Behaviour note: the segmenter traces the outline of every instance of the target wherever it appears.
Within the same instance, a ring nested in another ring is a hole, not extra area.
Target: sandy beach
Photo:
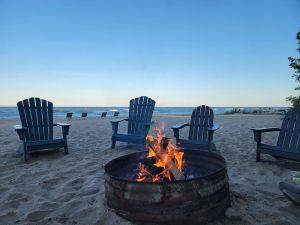
[[[107,208],[105,201],[104,176],[104,165],[113,158],[139,150],[142,147],[118,142],[116,149],[110,149],[112,129],[108,118],[89,118],[85,120],[78,119],[70,121],[72,126],[68,138],[70,155],[64,155],[63,150],[31,155],[29,162],[24,163],[22,158],[16,154],[20,141],[11,126],[20,122],[12,120],[0,120],[0,225],[19,224],[56,224],[115,225],[126,225],[133,224],[118,216],[111,210]],[[262,155],[263,162],[255,163],[255,144],[250,127],[281,126],[282,116],[276,115],[216,115],[215,120],[222,128],[215,133],[214,140],[218,151],[227,161],[231,195],[231,208],[223,219],[211,224],[234,224],[238,225],[263,224],[276,224],[280,225],[299,224],[300,218],[300,209],[285,198],[278,188],[278,182],[283,181],[291,181],[291,170],[300,170],[300,163],[283,160],[278,160],[266,155]],[[153,117],[157,125],[163,121],[166,127],[165,132],[167,136],[173,136],[171,126],[180,123],[189,121],[189,117],[165,116]],[[264,141],[271,144],[276,142],[278,133],[264,135]],[[121,125],[121,130],[126,131],[126,121]],[[55,132],[58,136],[61,131],[58,127]],[[188,130],[184,129],[183,135],[187,135]],[[55,122],[66,121],[62,119]]]

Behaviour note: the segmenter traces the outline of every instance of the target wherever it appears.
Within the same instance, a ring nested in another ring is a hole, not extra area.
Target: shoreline
[[[107,112],[107,117],[110,118],[112,117],[114,112],[119,111],[119,117],[124,117],[128,116],[128,107],[72,107],[54,107],[54,119],[62,119],[66,118],[66,113],[72,113],[72,118],[81,118],[81,114],[84,112],[88,113],[87,117],[89,118],[93,117],[95,118],[101,116],[102,112]],[[232,107],[211,107],[213,110],[215,115],[230,114],[235,114],[239,113],[248,114],[283,114],[287,111],[288,107],[276,107],[272,108],[268,107],[246,107],[242,108]],[[153,115],[156,116],[191,116],[194,107],[155,107]],[[18,119],[19,115],[17,107],[0,107],[0,120],[11,120]]]
[[[286,115],[283,113],[278,113],[272,112],[270,113],[226,113],[214,114],[214,116],[232,116],[236,115],[243,116],[249,115],[249,116],[253,115],[253,116],[272,115]],[[96,116],[89,116],[82,120],[93,119],[116,119],[121,118],[128,117],[128,115],[119,115],[118,117],[108,116],[101,118],[102,117],[98,115]],[[153,117],[191,117],[191,114],[155,114],[157,115],[153,115]],[[19,121],[20,119],[15,117],[13,118],[0,118],[0,121]],[[53,119],[62,120],[66,120],[66,117],[58,116],[54,116]],[[79,116],[75,116],[77,117],[72,117],[71,121],[74,120],[81,120],[83,119]]]

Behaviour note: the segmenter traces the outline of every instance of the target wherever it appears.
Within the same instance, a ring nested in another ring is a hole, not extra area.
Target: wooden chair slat
[[[132,133],[133,127],[132,128],[133,124],[131,121],[133,120],[134,107],[134,103],[135,99],[131,99],[130,102],[129,106],[129,110],[128,125],[128,133]]]
[[[211,127],[215,124],[213,122],[214,120],[214,114],[212,109],[209,109],[209,121],[208,126]]]
[[[189,140],[196,140],[198,129],[196,126],[198,124],[199,124],[200,107],[198,107],[194,109],[192,113],[190,124],[189,136]]]
[[[139,120],[138,125],[139,123],[138,128],[139,129],[135,131],[138,133],[140,133],[144,128],[144,124],[145,124],[147,120],[146,115],[146,111],[148,100],[145,96],[141,96],[143,97],[139,100],[139,111],[138,122]]]
[[[287,114],[283,120],[281,127],[281,131],[280,131],[278,139],[277,146],[283,146],[284,141],[287,128],[288,127],[289,119],[290,112],[288,113]]]
[[[30,98],[29,101],[30,113],[31,111],[32,124],[34,139],[36,140],[40,140],[39,133],[37,114],[36,106],[35,104],[35,100],[34,98]]]
[[[289,149],[289,151],[297,152],[298,144],[299,135],[300,129],[300,112],[298,111],[294,113],[296,113],[296,114],[295,118],[293,131],[291,135],[291,139]]]
[[[27,131],[29,136],[30,141],[35,141],[34,131],[32,125],[33,125],[32,121],[31,116],[30,108],[28,99],[27,99],[23,101],[23,103],[25,114],[26,119],[28,128],[27,127]]]
[[[207,128],[206,126],[205,128],[205,123],[204,125],[205,119],[206,107],[203,105],[202,104],[200,111],[199,122],[198,129],[198,133],[196,139],[197,140],[204,140],[203,138],[203,134]]]
[[[48,116],[49,126],[50,124],[49,129],[49,139],[51,139],[52,141],[53,137],[53,106],[52,102],[48,102]]]
[[[24,106],[23,101],[19,101],[17,104],[18,109],[20,117],[21,122],[23,126],[28,127],[27,119],[26,118],[25,114],[25,110]],[[31,140],[29,136],[29,133],[26,129],[25,134],[25,139],[30,141]]]
[[[134,100],[133,109],[132,116],[132,120],[130,121],[132,124],[132,129],[130,134],[135,134],[137,123],[137,119],[138,103],[138,98],[135,98]]]
[[[283,148],[288,151],[290,151],[292,150],[291,141],[292,143],[292,138],[293,134],[297,135],[294,132],[294,130],[296,126],[297,116],[297,112],[295,111],[294,110],[290,117],[288,126],[286,132],[283,144]]]
[[[46,100],[42,100],[42,110],[43,120],[43,124],[49,124],[48,119],[47,105],[47,101]],[[48,127],[44,126],[46,127],[43,127],[44,131],[44,139],[47,140],[49,139],[49,131]]]
[[[43,125],[44,126],[42,115],[42,107],[40,98],[36,98],[35,100],[36,104],[37,116],[38,129],[39,135],[39,140],[45,140]]]
[[[210,108],[206,106],[205,107],[204,118],[202,119],[203,121],[202,129],[202,133],[201,137],[202,136],[201,140],[203,140],[207,141],[208,139],[208,130],[209,124]]]
[[[291,138],[295,124],[296,114],[294,111],[290,113],[287,126],[285,132],[284,130],[285,134],[283,144],[283,149],[285,150],[289,150],[291,139]]]

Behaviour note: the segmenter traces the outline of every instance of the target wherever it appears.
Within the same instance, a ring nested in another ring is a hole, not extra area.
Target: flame
[[[147,158],[155,158],[155,163],[152,165],[158,168],[162,168],[162,171],[157,174],[153,174],[147,170],[147,166],[140,162],[139,165],[138,172],[135,180],[141,182],[145,181],[149,181],[156,182],[160,181],[167,180],[171,181],[172,179],[170,169],[168,166],[171,159],[180,172],[183,168],[183,156],[184,154],[176,145],[172,144],[172,139],[168,138],[167,139],[163,133],[164,129],[164,124],[162,124],[158,127],[155,127],[154,129],[156,136],[148,135],[146,138],[147,142],[153,143],[153,150],[148,144],[147,147],[148,151]],[[163,148],[164,144],[167,145],[166,149]],[[156,151],[162,154],[157,155]]]

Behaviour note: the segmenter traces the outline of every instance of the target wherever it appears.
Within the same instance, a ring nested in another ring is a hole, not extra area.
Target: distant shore
[[[54,118],[66,118],[66,113],[72,113],[72,118],[81,118],[81,113],[85,112],[88,113],[87,118],[95,117],[101,117],[102,112],[107,112],[107,117],[113,117],[114,112],[119,112],[119,116],[122,117],[128,116],[129,111],[128,107],[54,107]],[[234,114],[240,114],[238,113],[247,114],[283,114],[289,109],[286,107],[211,107],[216,115],[227,114],[225,115]],[[152,115],[159,116],[191,116],[194,107],[155,107],[154,114]],[[5,120],[18,119],[19,115],[17,107],[0,107],[0,120]]]

